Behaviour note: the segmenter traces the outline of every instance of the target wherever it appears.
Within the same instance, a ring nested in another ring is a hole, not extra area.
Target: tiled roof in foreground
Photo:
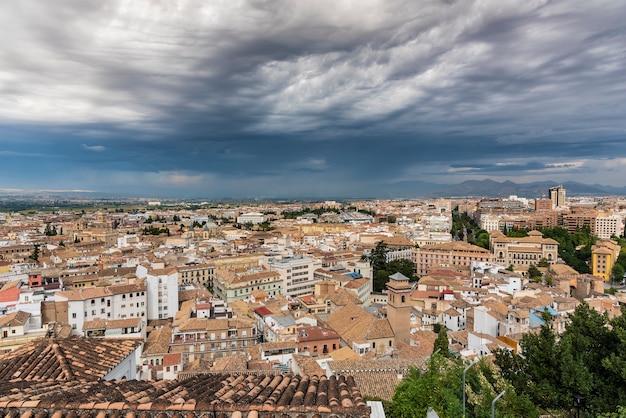
[[[0,356],[0,386],[5,385],[3,381],[16,379],[25,380],[95,380],[103,377],[112,369],[135,350],[142,342],[136,339],[93,339],[76,337],[74,338],[40,338]]]
[[[4,382],[0,387],[0,415],[10,418],[24,416],[43,418],[85,417],[100,418],[161,418],[177,416],[181,418],[221,417],[240,418],[277,417],[287,415],[293,417],[344,417],[367,418],[370,412],[352,378],[343,376],[331,376],[253,375],[206,374],[192,377],[182,381],[97,381],[76,385],[70,382],[48,380],[44,381],[31,381],[15,380]]]

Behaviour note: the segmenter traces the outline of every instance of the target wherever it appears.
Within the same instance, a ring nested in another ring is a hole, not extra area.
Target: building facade
[[[319,280],[314,277],[314,271],[322,267],[322,261],[313,258],[301,256],[293,256],[295,257],[271,258],[268,261],[268,265],[271,270],[279,273],[283,283],[284,294],[290,297],[295,297],[314,293],[315,285]]]
[[[415,265],[417,275],[426,275],[433,266],[454,266],[465,267],[470,265],[472,261],[493,262],[493,256],[489,250],[470,244],[463,242],[455,241],[448,243],[421,247],[412,249],[413,261]]]
[[[544,238],[541,232],[535,231],[529,232],[529,237],[517,238],[510,238],[505,236],[499,231],[492,231],[490,234],[490,248],[494,256],[494,262],[506,266],[515,265],[536,265],[543,259],[547,260],[550,264],[556,263],[558,256],[558,242],[552,239]]]

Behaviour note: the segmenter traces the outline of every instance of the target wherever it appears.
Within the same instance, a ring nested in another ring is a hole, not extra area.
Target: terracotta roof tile
[[[15,326],[23,326],[28,321],[30,317],[30,313],[22,311],[17,311],[2,317],[0,317],[0,327]]]
[[[63,380],[73,380],[82,379],[91,380],[101,378],[112,368],[134,351],[141,342],[136,339],[89,339],[85,338],[51,339],[42,338],[26,344],[15,350],[0,356],[0,381],[16,379],[27,380],[40,380],[44,379]]]
[[[226,416],[235,411],[244,412],[263,410],[268,411],[283,411],[293,416],[323,411],[345,416],[364,417],[369,416],[369,409],[365,404],[353,377],[340,375],[331,377],[311,375],[298,376],[286,375],[241,375],[208,374],[198,375],[182,381],[118,381],[114,382],[94,381],[77,385],[67,382],[45,380],[39,381],[10,380],[0,386],[0,413],[7,417],[16,412],[20,415],[27,413],[33,417],[45,409],[48,416],[81,416],[87,413],[92,417],[98,417],[105,413],[107,417],[122,416],[144,416],[152,418],[162,416],[168,410],[184,410],[193,412],[192,417],[201,417],[203,412],[220,412]]]

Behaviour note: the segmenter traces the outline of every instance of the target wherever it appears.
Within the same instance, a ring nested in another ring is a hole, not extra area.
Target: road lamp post
[[[427,361],[433,356],[439,353],[441,349],[439,347],[436,351],[429,356],[428,356],[424,359],[420,363],[417,369],[421,371],[421,369],[425,362]]]
[[[463,370],[462,379],[462,384],[463,404],[463,412],[462,417],[465,418],[466,406],[466,384],[465,386],[466,373],[472,366],[478,362],[478,358],[473,361]]]
[[[575,395],[574,393],[574,397],[577,409],[577,418],[581,417],[580,416],[580,411],[581,403],[584,398],[584,396],[580,394],[576,393]]]
[[[492,401],[491,408],[491,417],[494,418],[495,418],[495,404],[498,399],[504,395],[506,391],[505,390],[496,396],[496,398]]]

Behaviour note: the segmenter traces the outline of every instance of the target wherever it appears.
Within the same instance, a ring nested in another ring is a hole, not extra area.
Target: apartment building
[[[279,273],[275,271],[262,270],[258,268],[243,272],[231,271],[226,271],[219,273],[213,283],[213,292],[216,297],[228,303],[239,300],[246,300],[251,298],[252,294],[255,290],[263,290],[269,296],[283,295],[284,287],[283,279]]]
[[[535,211],[544,211],[551,210],[552,208],[552,202],[550,199],[542,198],[540,199],[536,199],[535,202]]]
[[[562,217],[561,225],[568,230],[569,233],[573,233],[586,227],[590,230],[592,234],[596,234],[596,219],[599,213],[595,210],[589,209],[575,209],[570,213],[565,213]]]
[[[196,263],[178,267],[178,280],[179,284],[188,283],[193,283],[206,285],[206,284],[211,282],[214,276],[215,264],[197,263]]]
[[[240,318],[217,319],[199,318],[190,318],[173,326],[170,347],[170,353],[182,353],[183,363],[187,364],[198,359],[214,359],[235,353],[243,352],[246,348],[257,344],[258,338],[255,320]]]
[[[148,298],[147,317],[148,320],[164,319],[173,318],[178,310],[178,272],[177,268],[150,268],[143,265],[138,265],[136,271],[136,276],[140,278],[146,278],[146,290]]]
[[[463,242],[455,241],[447,243],[420,247],[412,249],[413,262],[416,268],[416,274],[421,276],[427,274],[430,269],[435,266],[468,266],[474,261],[493,262],[493,256],[489,250],[470,244]]]
[[[624,222],[623,218],[619,215],[611,215],[601,214],[596,217],[595,230],[595,235],[602,239],[609,239],[613,236],[619,237],[623,235],[624,231]]]
[[[549,196],[552,204],[552,208],[558,208],[566,205],[566,189],[561,185],[555,187],[549,188]]]
[[[306,353],[313,357],[316,357],[320,355],[327,355],[335,351],[340,348],[340,339],[338,334],[332,330],[323,328],[316,326],[308,326],[299,328],[298,327],[297,334],[298,351],[301,353]]]
[[[82,335],[84,323],[95,319],[108,320],[141,318],[145,321],[147,316],[148,298],[146,283],[116,285],[105,287],[82,288],[76,290],[60,291],[55,294],[55,301],[62,304],[67,303],[67,322],[72,326],[72,335]]]
[[[591,247],[592,257],[591,259],[592,275],[600,277],[605,281],[611,280],[611,273],[620,252],[620,245],[616,242],[612,240],[603,240],[595,242],[597,243]]]
[[[273,258],[268,259],[268,265],[269,269],[279,273],[283,283],[284,294],[290,297],[295,297],[314,293],[315,285],[319,280],[314,277],[314,272],[322,267],[322,262],[316,259],[299,255],[291,257]]]
[[[247,254],[243,255],[214,258],[206,263],[214,266],[212,274],[209,268],[209,280],[213,279],[215,275],[227,270],[247,270],[259,267],[267,258],[267,256],[255,254]]]

